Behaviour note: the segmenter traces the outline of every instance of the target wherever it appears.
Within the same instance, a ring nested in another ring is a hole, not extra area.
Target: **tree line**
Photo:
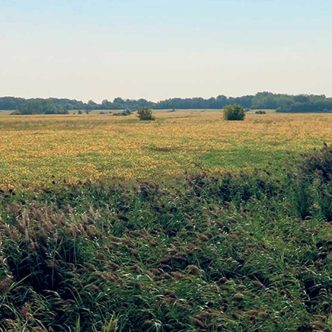
[[[125,99],[118,97],[111,101],[105,99],[101,103],[97,103],[91,100],[87,103],[76,100],[61,98],[54,98],[42,99],[38,98],[32,99],[28,99],[13,97],[0,97],[0,110],[14,110],[20,114],[40,114],[44,113],[53,114],[62,114],[66,113],[70,110],[90,110],[94,109],[99,110],[136,110],[142,108],[165,109],[221,109],[230,104],[236,104],[248,109],[275,109],[279,112],[301,113],[304,112],[332,112],[332,98],[328,98],[324,95],[298,95],[276,94],[268,92],[261,92],[254,95],[250,95],[238,97],[228,97],[221,95],[205,99],[200,97],[190,98],[172,98],[155,102],[149,101],[145,99]]]

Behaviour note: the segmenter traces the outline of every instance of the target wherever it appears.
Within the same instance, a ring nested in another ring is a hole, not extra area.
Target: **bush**
[[[113,116],[127,116],[132,114],[132,111],[127,109],[120,112],[116,113],[113,113]]]
[[[126,116],[133,114],[132,113],[132,111],[128,109],[125,110],[124,110],[120,113],[119,114],[119,115]]]
[[[152,110],[148,108],[142,108],[138,110],[138,114],[139,120],[144,121],[148,121],[155,120],[155,118],[152,114]]]
[[[260,110],[259,110],[254,113],[256,114],[266,114],[266,111]]]
[[[224,109],[224,119],[227,120],[244,120],[245,116],[245,111],[241,106],[237,105],[226,105]]]

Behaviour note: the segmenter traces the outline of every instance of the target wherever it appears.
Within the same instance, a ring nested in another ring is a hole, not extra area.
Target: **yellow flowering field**
[[[5,189],[20,189],[61,184],[65,182],[74,183],[80,180],[94,180],[106,177],[133,179],[146,178],[175,177],[189,171],[204,169],[215,171],[234,171],[259,167],[282,167],[283,161],[291,154],[296,154],[321,146],[324,142],[332,144],[332,114],[282,114],[272,113],[264,115],[248,114],[244,122],[224,122],[221,111],[207,111],[188,110],[175,112],[155,111],[156,121],[148,122],[140,122],[135,115],[125,116],[117,116],[98,114],[83,115],[27,116],[0,115],[0,188]]]

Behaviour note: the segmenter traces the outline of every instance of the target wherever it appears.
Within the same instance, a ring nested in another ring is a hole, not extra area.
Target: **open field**
[[[158,111],[156,121],[147,123],[138,121],[135,115],[128,116],[92,115],[24,116],[14,116],[4,115],[0,116],[0,184],[2,188],[30,188],[66,182],[72,183],[87,179],[94,180],[105,177],[132,179],[175,177],[189,170],[193,171],[203,169],[214,171],[228,171],[251,170],[256,167],[261,168],[280,169],[291,153],[294,157],[302,152],[321,147],[323,142],[332,143],[332,115],[312,114],[271,114],[261,115],[249,114],[244,122],[225,122],[220,111],[180,111],[174,112]]]
[[[243,331],[330,332],[332,328],[332,149],[322,143],[332,143],[332,115],[302,114],[249,114],[243,122],[226,122],[219,111],[157,112],[157,121],[141,122],[134,116],[85,115],[47,116],[0,116],[0,332],[113,332]]]
[[[0,0],[0,332],[332,332],[332,43],[332,0],[310,1],[208,0],[202,1],[156,0],[16,1]]]

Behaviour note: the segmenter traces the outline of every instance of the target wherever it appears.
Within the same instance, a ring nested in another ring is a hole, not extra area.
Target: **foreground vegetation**
[[[74,185],[33,194],[26,192],[16,195],[12,190],[1,194],[0,251],[0,327],[2,331],[327,331],[332,329],[332,241],[332,150],[326,147],[321,151],[305,156],[302,162],[289,169],[287,180],[276,178],[264,171],[248,174],[214,176],[206,173],[186,177],[182,186],[142,181],[133,183],[116,182]]]
[[[139,121],[136,114],[125,116],[95,115],[21,116],[0,116],[0,189],[19,191],[28,189],[60,187],[65,183],[78,183],[85,180],[96,181],[105,178],[120,178],[128,180],[143,179],[162,179],[166,177],[171,180],[183,176],[188,170],[198,173],[202,170],[208,170],[215,173],[226,172],[251,171],[257,167],[280,173],[290,156],[298,157],[302,153],[322,146],[324,142],[332,144],[332,115],[312,114],[301,115],[279,114],[274,113],[261,115],[247,114],[245,121],[224,121],[222,111],[199,111],[155,111],[156,121]]]

